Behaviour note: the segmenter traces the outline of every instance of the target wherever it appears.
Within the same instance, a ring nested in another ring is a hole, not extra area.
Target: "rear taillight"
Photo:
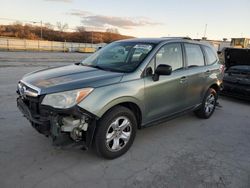
[[[220,65],[220,69],[219,67],[220,71],[220,73],[224,74],[225,68],[225,66],[224,65]]]

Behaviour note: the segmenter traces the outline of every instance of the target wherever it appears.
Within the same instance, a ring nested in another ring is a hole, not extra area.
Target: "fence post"
[[[65,54],[66,41],[64,41],[63,46],[63,50]]]
[[[9,51],[10,50],[9,47],[9,39],[7,39],[7,50]]]
[[[27,51],[26,44],[26,40],[24,38],[24,50]]]

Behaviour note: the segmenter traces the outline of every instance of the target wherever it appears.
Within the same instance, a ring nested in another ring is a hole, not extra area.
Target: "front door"
[[[162,64],[166,64],[172,66],[173,71],[171,75],[165,76],[161,75],[158,81],[153,81],[152,76],[148,76],[144,78],[145,86],[145,108],[146,116],[145,114],[146,123],[168,116],[177,112],[181,111],[186,108],[186,92],[188,83],[186,79],[185,74],[186,70],[184,69],[182,48],[180,43],[170,43],[172,44],[167,44],[162,47],[155,56],[149,65],[154,70],[158,65]]]

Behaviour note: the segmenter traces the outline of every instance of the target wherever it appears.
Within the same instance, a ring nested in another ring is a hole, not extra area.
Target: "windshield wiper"
[[[105,68],[98,65],[87,65],[90,67],[102,70],[105,70]]]
[[[106,67],[104,67],[97,65],[88,65],[82,64],[80,65],[94,68],[106,71],[115,72],[119,72],[124,73],[124,71],[110,68]]]
[[[102,70],[108,71],[112,71],[112,69],[107,68],[99,66],[100,65],[87,65],[81,64],[84,66],[90,67]]]

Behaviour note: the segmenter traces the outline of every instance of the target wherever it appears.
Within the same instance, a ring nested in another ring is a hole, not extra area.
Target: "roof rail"
[[[161,38],[172,39],[181,39],[192,40],[192,38],[188,37],[163,37]]]

